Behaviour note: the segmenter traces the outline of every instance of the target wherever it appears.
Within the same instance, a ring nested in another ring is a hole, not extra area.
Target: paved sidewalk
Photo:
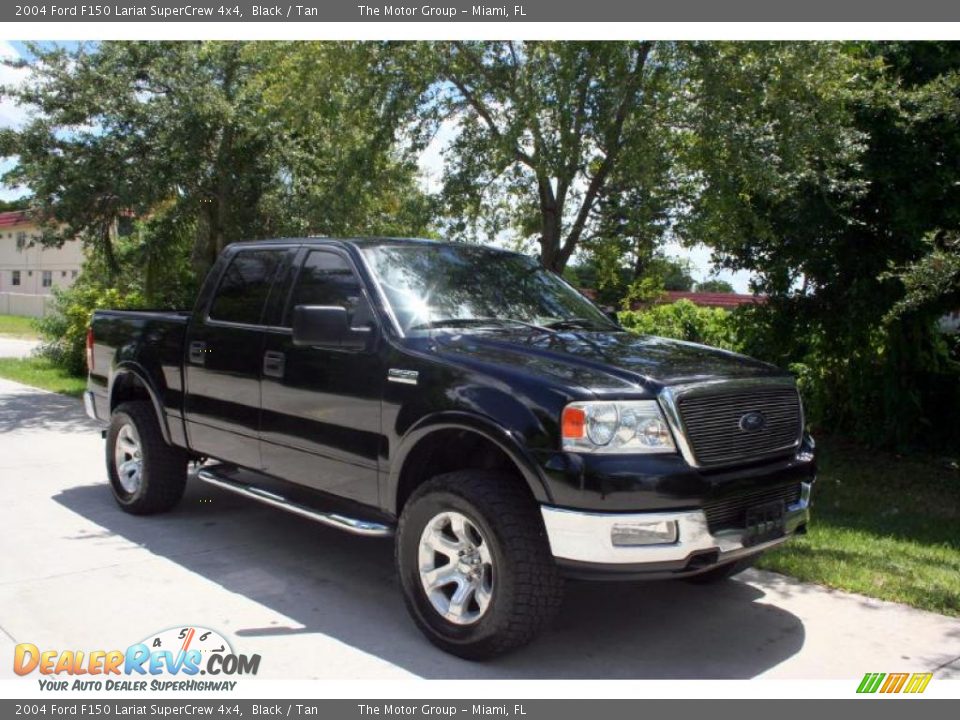
[[[740,580],[706,588],[679,582],[640,584],[571,584],[564,609],[555,627],[528,649],[494,662],[471,664],[443,654],[425,642],[406,615],[393,571],[391,542],[353,537],[191,481],[184,501],[172,514],[138,518],[120,512],[111,498],[104,476],[103,447],[98,427],[84,417],[79,402],[0,379],[0,559],[0,677],[11,677],[12,645],[25,641],[49,648],[120,648],[162,629],[193,623],[223,632],[238,652],[262,654],[260,677],[283,679],[316,678],[753,678],[840,678],[858,681],[865,671],[935,671],[938,677],[960,678],[960,620],[831,590],[754,570]]]
[[[9,357],[28,357],[39,345],[39,341],[17,339],[3,336],[0,336],[0,358]]]

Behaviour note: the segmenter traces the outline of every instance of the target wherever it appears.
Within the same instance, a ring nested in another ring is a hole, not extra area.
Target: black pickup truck
[[[709,347],[626,332],[563,280],[526,256],[484,247],[416,240],[311,238],[247,242],[229,246],[213,266],[192,312],[96,311],[88,337],[87,413],[110,424],[105,434],[108,478],[119,507],[136,515],[168,511],[179,502],[193,463],[193,478],[349,532],[369,536],[395,536],[397,570],[409,613],[431,642],[452,653],[479,660],[527,643],[550,621],[561,602],[564,578],[721,580],[747,567],[765,550],[806,529],[815,470],[813,441],[805,432],[801,403],[792,377],[769,364]]]

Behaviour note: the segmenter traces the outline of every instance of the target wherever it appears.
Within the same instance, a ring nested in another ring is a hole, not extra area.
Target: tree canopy
[[[31,44],[28,68],[26,83],[1,90],[31,112],[25,126],[0,130],[0,156],[18,158],[3,182],[28,188],[31,210],[46,223],[46,244],[79,237],[89,249],[84,282],[141,294],[154,304],[181,303],[226,242],[278,235],[433,235],[455,240],[505,243],[537,255],[545,266],[597,291],[608,304],[695,286],[692,271],[667,256],[666,247],[707,245],[717,268],[748,271],[767,302],[742,308],[734,315],[739,348],[798,372],[812,421],[887,445],[960,442],[951,414],[960,403],[958,348],[937,331],[937,318],[960,305],[960,45],[946,42],[637,42],[108,42],[71,49]],[[418,162],[433,138],[447,138],[438,193],[426,190]],[[729,284],[708,279],[697,287],[728,291]]]
[[[4,200],[0,199],[0,212],[14,211],[19,210],[25,210],[29,208],[30,203],[28,198],[20,198],[12,200]]]
[[[335,45],[309,59],[311,72],[323,81],[324,104],[311,104],[304,113],[294,107],[299,87],[284,79],[285,64],[297,56],[280,46],[229,42],[136,42],[106,42],[73,50],[31,44],[32,59],[17,62],[30,68],[27,83],[3,91],[31,110],[31,119],[24,128],[0,130],[0,155],[17,156],[18,164],[3,177],[6,183],[30,188],[32,208],[49,228],[43,241],[53,244],[77,237],[87,244],[111,277],[118,277],[124,251],[130,263],[146,269],[146,293],[153,294],[151,268],[180,267],[171,258],[183,260],[185,252],[197,276],[201,276],[227,242],[279,235],[345,233],[416,233],[425,230],[424,199],[416,185],[414,164],[393,151],[392,128],[379,125],[381,97],[356,91],[351,83],[360,73],[344,73],[340,64],[350,49]],[[130,217],[142,221],[132,241],[122,242],[118,228]]]
[[[785,69],[780,45],[726,44],[703,46],[703,56],[715,74],[703,74],[711,98],[700,121],[717,132],[697,132],[705,188],[688,220],[693,231],[709,239],[715,253],[728,268],[751,270],[771,299],[764,311],[763,346],[771,359],[782,364],[801,362],[817,391],[818,412],[826,424],[849,429],[876,443],[903,444],[944,431],[936,419],[947,401],[960,402],[955,365],[937,332],[936,317],[956,303],[956,244],[951,240],[960,223],[960,50],[955,43],[918,43],[802,44],[801,52],[824,81],[812,87],[812,96],[796,86]],[[836,128],[829,135],[812,134],[809,127],[817,116]]]
[[[735,291],[733,286],[728,281],[717,279],[710,279],[702,282],[696,283],[696,292],[734,293]]]
[[[669,123],[669,112],[677,73],[671,45],[643,41],[620,43],[560,42],[479,42],[431,43],[421,51],[421,67],[429,67],[435,79],[426,104],[436,118],[454,124],[456,131],[447,157],[443,197],[451,231],[460,236],[509,234],[518,244],[535,241],[544,266],[561,272],[581,243],[597,237],[601,215],[640,235],[663,221],[664,209],[658,195],[666,190],[666,167],[644,162],[655,157]],[[632,170],[647,174],[646,192],[635,192],[631,199],[627,190],[642,190],[626,178]]]

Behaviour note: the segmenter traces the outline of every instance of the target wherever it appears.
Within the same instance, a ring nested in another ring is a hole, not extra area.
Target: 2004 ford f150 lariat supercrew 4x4
[[[315,238],[250,242],[228,246],[211,270],[192,312],[96,311],[88,337],[87,413],[106,422],[106,463],[113,494],[123,510],[142,515],[170,510],[182,496],[191,462],[202,481],[353,533],[395,537],[397,570],[407,606],[418,627],[439,647],[466,658],[485,658],[524,644],[548,623],[562,600],[563,578],[719,580],[742,570],[763,551],[806,529],[815,468],[812,439],[805,433],[801,403],[792,377],[766,363],[705,346],[627,333],[568,284],[526,256],[484,247],[414,240],[337,240]]]

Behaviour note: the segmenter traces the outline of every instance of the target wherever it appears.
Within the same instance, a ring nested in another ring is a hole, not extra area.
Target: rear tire
[[[483,471],[460,471],[438,476],[420,486],[408,500],[400,517],[396,541],[396,562],[406,605],[417,626],[433,644],[447,652],[473,661],[490,658],[528,644],[553,620],[563,600],[563,583],[550,550],[538,506],[518,477]]]
[[[692,584],[712,584],[726,580],[748,569],[754,565],[763,553],[758,554],[718,567],[712,569],[685,579]]]
[[[188,453],[165,442],[152,404],[147,401],[133,401],[119,405],[112,413],[106,440],[106,463],[111,487],[116,502],[126,512],[139,515],[154,514],[170,510],[178,503],[184,492],[187,475]]]

